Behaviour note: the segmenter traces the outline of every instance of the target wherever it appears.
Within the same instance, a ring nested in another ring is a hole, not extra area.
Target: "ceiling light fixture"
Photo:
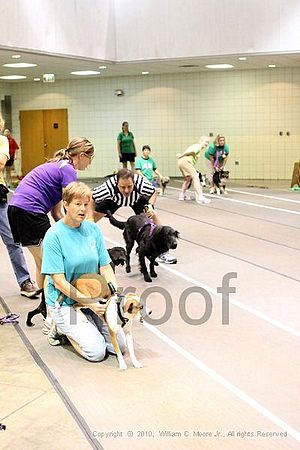
[[[192,64],[183,64],[185,65],[180,65],[179,68],[193,68],[198,67],[198,65]]]
[[[3,64],[3,67],[19,68],[23,68],[36,67],[37,65],[38,64],[28,63],[6,63],[8,64]]]
[[[70,73],[73,75],[85,76],[90,75],[97,75],[101,73],[99,71],[89,70],[83,70],[81,71],[75,71]]]
[[[150,73],[147,71],[142,71],[142,75],[147,75]]]
[[[211,69],[226,69],[233,68],[234,66],[230,64],[214,64],[210,65],[206,65],[205,67]]]
[[[35,77],[37,78],[33,78],[33,81],[37,82],[42,80],[40,79],[42,78]]]
[[[0,79],[11,80],[17,80],[24,79],[28,78],[26,76],[18,75],[7,75],[5,76],[0,76]]]
[[[17,59],[21,58],[21,55],[17,54],[13,55],[12,56],[13,59]]]
[[[46,73],[44,74],[43,75],[43,83],[54,83],[55,81],[55,74],[51,73]]]
[[[103,66],[99,66],[99,69],[106,69],[108,67],[104,65]]]
[[[247,60],[247,57],[239,57],[238,59],[241,61],[243,61]]]
[[[270,68],[274,68],[277,66],[274,64],[269,64],[268,67]]]

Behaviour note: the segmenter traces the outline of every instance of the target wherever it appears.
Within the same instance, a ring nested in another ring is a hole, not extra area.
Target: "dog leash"
[[[17,324],[20,322],[17,319],[21,316],[18,314],[14,313],[10,313],[0,318],[0,325],[7,324],[5,323]]]
[[[129,319],[123,316],[122,313],[121,307],[121,303],[124,299],[125,296],[121,294],[117,294],[116,302],[117,306],[117,310],[118,316],[122,324],[121,327],[123,328],[129,320]]]

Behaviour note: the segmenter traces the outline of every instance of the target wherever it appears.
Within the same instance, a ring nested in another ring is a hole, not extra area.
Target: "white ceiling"
[[[98,70],[99,65],[106,65],[108,69],[100,70],[101,74],[95,76],[100,77],[107,77],[141,75],[142,71],[148,71],[152,74],[181,73],[212,71],[212,69],[205,68],[205,64],[226,63],[234,65],[234,69],[225,69],[228,70],[234,70],[267,69],[269,64],[276,64],[277,68],[290,67],[300,67],[300,53],[259,55],[247,55],[247,61],[239,61],[237,55],[178,59],[166,60],[115,62],[100,61],[45,54],[14,51],[0,48],[0,76],[7,75],[26,75],[27,79],[14,81],[10,80],[0,80],[0,82],[32,82],[34,77],[41,77],[45,73],[55,73],[56,80],[65,79],[72,79],[87,78],[69,74],[71,71],[84,70]],[[3,67],[3,63],[24,62],[37,64],[36,67],[23,69],[9,68]],[[21,59],[12,59],[12,54],[21,54]],[[179,67],[185,65],[194,65],[197,67]]]

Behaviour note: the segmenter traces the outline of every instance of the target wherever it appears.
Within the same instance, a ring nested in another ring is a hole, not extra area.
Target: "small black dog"
[[[197,171],[199,177],[200,183],[204,188],[206,185],[206,179],[205,175],[203,175],[199,172]],[[191,179],[189,184],[187,188],[187,189],[191,189],[190,188],[192,184],[192,179]]]
[[[155,259],[160,255],[167,252],[170,249],[175,249],[177,246],[177,240],[180,233],[169,226],[155,225],[152,220],[148,218],[145,214],[130,216],[126,222],[119,221],[112,216],[109,211],[107,215],[111,224],[124,231],[123,234],[126,245],[126,271],[127,273],[131,272],[130,259],[130,254],[134,245],[135,240],[138,245],[138,251],[140,266],[140,270],[143,275],[146,282],[151,282],[153,278],[158,277],[153,267],[158,263],[155,263]],[[150,277],[147,269],[145,261],[146,256],[150,261]]]
[[[122,247],[114,247],[110,249],[107,249],[111,259],[111,265],[113,270],[115,271],[115,266],[124,265],[126,261],[126,252],[124,248]],[[40,314],[45,318],[46,318],[47,313],[46,308],[46,304],[44,295],[44,291],[42,289],[41,300],[41,301],[38,307],[34,310],[29,312],[27,316],[26,325],[30,327],[34,326],[33,322],[32,324],[32,319],[35,315]]]
[[[222,194],[220,193],[227,194],[226,187],[226,183],[229,178],[229,171],[219,170],[221,171],[215,171],[213,175],[213,183],[216,187],[217,196],[218,195]]]

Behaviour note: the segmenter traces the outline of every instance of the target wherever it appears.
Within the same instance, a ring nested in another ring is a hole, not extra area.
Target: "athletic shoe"
[[[191,198],[189,194],[187,193],[185,193],[181,192],[179,196],[179,200],[181,201],[188,200],[188,201],[192,199]]]
[[[199,204],[207,204],[211,203],[211,200],[203,196],[201,196],[196,202]]]
[[[165,254],[161,254],[157,259],[158,262],[168,264],[176,264],[177,262],[177,258],[172,256],[168,253],[163,253]]]
[[[63,344],[62,343],[62,333],[55,323],[53,323],[51,328],[47,336],[48,342],[51,346],[55,346]]]
[[[28,298],[33,298],[37,296],[40,292],[40,291],[30,279],[26,279],[20,286],[20,294]]]

